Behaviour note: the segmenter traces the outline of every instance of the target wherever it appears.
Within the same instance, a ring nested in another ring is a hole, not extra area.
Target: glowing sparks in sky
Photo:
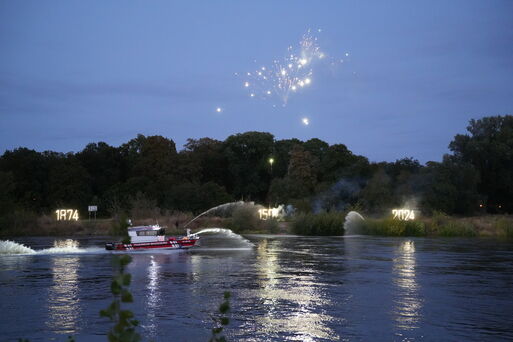
[[[256,97],[264,99],[269,99],[278,98],[285,107],[291,94],[298,93],[312,84],[313,80],[314,68],[316,64],[326,58],[326,54],[321,49],[318,43],[318,39],[309,29],[302,37],[297,47],[289,46],[287,50],[287,54],[282,59],[275,59],[270,66],[261,66],[250,72],[242,73],[245,79],[243,83],[244,87],[248,89],[249,97]],[[316,31],[321,33],[321,28]],[[330,59],[331,63],[336,63]]]
[[[305,118],[302,119],[302,121],[303,125],[308,126],[309,124],[309,119],[305,117]]]

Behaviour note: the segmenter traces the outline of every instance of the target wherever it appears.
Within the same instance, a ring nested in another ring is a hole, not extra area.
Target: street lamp
[[[271,168],[271,175],[272,173],[272,168],[274,161],[275,160],[271,157],[270,159],[269,157],[269,161]]]

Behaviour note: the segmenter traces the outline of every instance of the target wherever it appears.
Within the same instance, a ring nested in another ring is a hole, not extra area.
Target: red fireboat
[[[187,249],[195,246],[199,240],[199,236],[195,234],[191,234],[190,229],[187,229],[187,235],[180,237],[165,237],[165,229],[157,224],[158,225],[137,226],[128,228],[128,234],[130,238],[130,243],[114,242],[105,244],[106,250],[119,251],[145,250],[160,249]]]

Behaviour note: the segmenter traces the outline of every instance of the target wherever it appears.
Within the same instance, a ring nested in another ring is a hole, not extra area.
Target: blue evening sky
[[[304,140],[316,137],[333,144],[342,143],[355,153],[366,156],[373,161],[390,161],[411,156],[423,162],[441,159],[454,135],[465,131],[469,119],[492,115],[513,114],[513,1],[276,1],[10,1],[0,0],[0,152],[22,146],[38,150],[79,151],[89,142],[103,141],[116,146],[139,134],[165,136],[174,140],[180,150],[188,138],[209,137],[224,140],[228,135],[249,131],[267,131],[282,139],[295,137]],[[250,98],[243,86],[245,79],[234,74],[250,71],[285,56],[289,45],[295,46],[309,27],[316,32],[320,46],[330,59],[345,59],[334,67],[321,64],[316,67],[311,86],[291,96],[286,107],[270,99]],[[309,126],[301,124],[302,117],[309,117]]]

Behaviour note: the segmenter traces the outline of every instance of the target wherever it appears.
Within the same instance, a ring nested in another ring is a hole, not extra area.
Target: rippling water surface
[[[451,239],[352,237],[320,238],[253,235],[245,236],[253,246],[236,239],[225,240],[222,235],[205,235],[200,248],[187,251],[132,253],[133,261],[127,268],[134,278],[131,287],[135,300],[130,306],[141,323],[140,331],[147,341],[207,341],[213,324],[211,316],[215,315],[224,291],[231,291],[232,319],[226,331],[229,340],[238,341],[288,340],[295,341],[422,341],[472,341],[513,340],[513,243],[474,239]],[[104,341],[111,324],[98,315],[99,310],[107,307],[111,300],[112,255],[102,250],[103,239],[64,240],[51,238],[29,238],[16,240],[36,250],[47,250],[24,255],[0,255],[0,340],[66,340],[68,335],[74,335],[77,341]]]

